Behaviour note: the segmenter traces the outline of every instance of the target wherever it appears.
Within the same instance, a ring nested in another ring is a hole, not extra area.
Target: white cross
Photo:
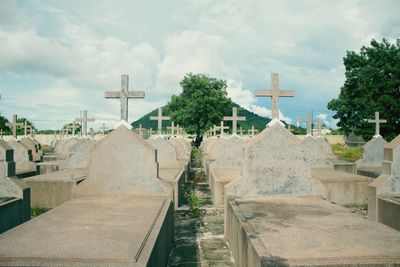
[[[272,86],[271,90],[256,90],[256,96],[261,97],[265,96],[269,97],[268,96],[272,97],[272,119],[279,119],[279,97],[294,97],[295,94],[293,90],[280,90],[279,87],[279,74],[277,73],[272,73],[271,76],[271,80]]]
[[[104,95],[106,97],[104,98],[109,98],[120,99],[121,101],[121,120],[124,120],[128,122],[128,99],[137,98],[144,98],[145,96],[145,92],[143,91],[129,91],[129,76],[127,75],[121,75],[121,91],[106,91]]]
[[[102,123],[102,127],[101,128],[103,136],[104,134],[105,136],[105,134],[107,127],[106,128],[105,123]]]
[[[138,133],[140,137],[143,137],[142,129],[142,125],[140,123],[139,126]]]
[[[171,125],[172,126],[168,127],[166,128],[171,131],[171,135],[174,135],[175,133],[175,124],[172,120]]]
[[[300,117],[299,122],[305,122],[306,124],[307,129],[307,133],[308,135],[312,135],[313,130],[312,128],[312,124],[314,121],[317,122],[320,120],[316,118],[314,119],[311,118],[311,113],[309,112],[306,113],[306,118],[301,118]]]
[[[7,126],[12,129],[12,133],[14,138],[17,139],[17,127],[25,125],[22,123],[18,123],[17,120],[17,115],[15,114],[13,114],[13,122],[11,123],[6,123],[6,127]]]
[[[67,128],[67,130],[71,130],[72,131],[72,135],[76,136],[75,135],[75,132],[78,127],[77,126],[75,123],[75,120],[74,122],[73,120],[72,125],[68,125]]]
[[[162,121],[165,120],[170,120],[170,117],[168,116],[162,116],[162,108],[160,108],[162,107],[158,108],[158,116],[150,116],[150,120],[157,120],[158,122],[158,134],[161,134],[162,132]]]
[[[87,110],[83,110],[83,118],[77,118],[76,121],[81,122],[82,127],[81,128],[81,133],[85,136],[87,136],[87,122],[95,122],[95,118],[88,118],[87,115]]]
[[[257,133],[259,133],[257,132],[259,131],[254,129],[254,124],[250,130],[248,130],[248,133],[252,136],[253,136]]]
[[[243,134],[243,130],[242,127],[240,127],[239,132],[239,133],[242,137]]]
[[[232,109],[232,116],[224,116],[223,119],[225,121],[232,121],[232,135],[236,135],[237,133],[237,121],[245,121],[246,119],[246,117],[242,116],[243,117],[238,117],[237,114],[237,109],[238,108],[234,107]]]
[[[380,123],[387,123],[387,120],[383,120],[379,118],[379,112],[375,112],[375,119],[373,120],[369,119],[368,122],[371,123],[375,123],[375,136],[373,137],[379,137],[380,135]]]
[[[219,129],[220,131],[220,136],[222,137],[224,135],[224,131],[225,129],[229,129],[229,127],[228,126],[224,126],[224,122],[222,121],[221,121]]]

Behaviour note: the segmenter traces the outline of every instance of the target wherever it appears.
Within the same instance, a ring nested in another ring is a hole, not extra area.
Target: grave
[[[368,193],[368,217],[373,220],[375,220],[399,230],[400,230],[399,216],[400,210],[399,200],[400,194],[400,135],[387,144],[384,149],[384,159],[382,162],[382,174],[369,184]]]
[[[14,152],[14,156],[16,176],[20,178],[23,178],[35,175],[37,174],[37,164],[32,161],[33,159],[32,150],[29,149],[24,145],[20,142],[14,139],[12,139],[8,142],[8,145],[12,148]]]
[[[380,136],[375,136],[362,147],[362,158],[356,162],[357,169],[357,173],[363,175],[368,176],[374,178],[378,177],[382,172],[382,162],[384,158],[384,148],[388,143]]]
[[[162,108],[160,108],[162,107],[158,108],[158,115],[156,116],[150,116],[150,120],[157,120],[158,126],[158,134],[162,134],[162,121],[166,120],[170,120],[170,117],[168,116],[163,116],[162,112]]]
[[[30,219],[31,214],[30,203],[30,189],[23,180],[20,179],[15,176],[15,163],[13,159],[13,149],[4,141],[0,139],[0,234]]]
[[[29,222],[0,235],[0,265],[69,266],[166,266],[171,246],[174,226],[173,217],[173,206],[169,194],[169,190],[157,176],[157,166],[155,149],[130,130],[128,124],[124,121],[124,125],[120,126],[100,141],[92,148],[88,168],[88,178],[77,187],[74,194],[76,198],[40,216]]]
[[[191,149],[189,146],[189,151],[186,145],[185,147],[185,143],[182,143],[179,138],[173,137],[172,137],[168,139],[168,142],[176,148],[177,154],[177,160],[185,164],[185,176],[187,181],[188,174],[190,170],[190,161],[191,153]]]
[[[43,153],[41,150],[41,146],[37,141],[30,137],[23,137],[20,141],[22,144],[32,151],[32,159],[34,162],[38,162],[42,161],[42,157]]]
[[[346,209],[322,199],[324,188],[320,182],[314,179],[311,174],[311,163],[304,144],[279,123],[272,121],[272,125],[245,144],[240,178],[225,186],[226,194],[225,221],[225,236],[229,244],[237,266],[367,266],[392,266],[400,263],[400,233],[392,229],[352,214]]]
[[[240,174],[240,170],[242,159],[242,155],[243,145],[248,141],[244,138],[234,135],[233,136],[222,138],[213,146],[210,153],[211,157],[214,161],[207,165],[209,169],[208,174],[209,172],[208,178],[213,199],[214,205],[216,206],[220,206],[224,204],[223,200],[224,198],[224,186],[234,179],[238,178]]]
[[[172,190],[173,194],[174,207],[177,209],[184,201],[184,188],[185,182],[187,161],[182,161],[178,160],[177,153],[177,149],[163,137],[158,135],[151,138],[147,140],[157,151],[157,160],[159,168],[159,177],[163,180],[168,183],[168,184]]]

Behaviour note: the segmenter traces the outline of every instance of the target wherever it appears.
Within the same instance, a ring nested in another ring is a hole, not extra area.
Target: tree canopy
[[[351,132],[362,136],[367,139],[371,138],[375,132],[375,125],[367,122],[368,119],[374,119],[374,112],[379,111],[381,119],[386,119],[387,123],[381,125],[381,135],[388,140],[392,139],[400,133],[400,39],[397,40],[396,44],[392,44],[384,39],[381,43],[375,40],[372,40],[369,47],[363,46],[359,53],[348,51],[344,58],[345,74],[345,82],[340,91],[338,98],[332,100],[327,104],[329,109],[337,112],[333,117],[340,120],[338,125],[347,135]]]
[[[229,114],[231,111],[232,102],[227,96],[226,86],[226,81],[210,77],[203,74],[196,74],[188,73],[180,83],[183,90],[179,96],[173,95],[170,102],[166,105],[166,112],[170,115],[171,119],[185,128],[188,133],[196,134],[198,141],[204,133],[206,131],[215,124],[219,124],[223,116]]]

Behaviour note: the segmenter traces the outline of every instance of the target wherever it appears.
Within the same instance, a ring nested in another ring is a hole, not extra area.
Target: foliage
[[[192,215],[192,216],[197,217],[200,215],[200,207],[202,203],[202,199],[198,196],[194,187],[189,187],[189,189],[185,192],[184,196],[189,206],[189,209]]]
[[[36,207],[32,207],[31,210],[31,215],[32,219],[34,217],[36,217],[48,211],[49,209],[42,208]]]
[[[354,162],[359,159],[361,158],[361,147],[349,147],[345,145],[341,144],[333,144],[332,147],[333,153],[337,156],[339,160],[344,160]]]
[[[391,44],[383,38],[382,44],[372,39],[370,48],[363,46],[359,53],[348,51],[344,60],[346,81],[340,91],[339,97],[328,102],[328,109],[336,111],[334,118],[339,120],[338,126],[347,134],[353,131],[357,135],[362,135],[365,139],[369,139],[374,135],[375,129],[374,125],[367,122],[367,119],[373,119],[375,111],[380,111],[380,118],[387,119],[387,123],[381,126],[381,135],[388,140],[393,139],[396,135],[400,133],[400,118],[399,120],[400,109],[400,39],[398,39],[396,44]]]
[[[195,166],[198,168],[202,168],[202,164],[201,155],[200,149],[196,147],[193,147],[191,152],[191,156],[192,160],[193,161]]]
[[[173,95],[170,101],[166,107],[166,111],[170,114],[172,120],[183,126],[188,133],[196,134],[198,140],[204,133],[206,131],[215,124],[219,124],[223,116],[231,112],[230,108],[232,104],[231,100],[227,96],[226,86],[226,81],[210,77],[203,74],[196,74],[188,73],[180,83],[183,90],[179,96]]]
[[[12,133],[12,129],[9,127],[5,125],[10,122],[8,119],[2,116],[0,116],[0,129],[4,130],[3,131],[3,134],[7,135],[11,135]],[[32,129],[36,130],[32,122],[31,122],[25,118],[17,118],[17,123],[19,123],[24,124],[26,119],[28,125],[32,126]],[[17,126],[17,135],[24,135],[24,131],[25,131],[23,127],[19,126],[18,128]],[[11,121],[12,123],[12,118]]]

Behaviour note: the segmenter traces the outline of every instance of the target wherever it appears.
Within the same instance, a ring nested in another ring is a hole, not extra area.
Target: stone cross
[[[272,86],[271,90],[256,90],[256,96],[261,97],[265,96],[268,97],[268,96],[272,97],[272,119],[279,119],[279,97],[294,97],[294,93],[295,94],[293,90],[280,90],[279,87],[279,74],[277,73],[272,73],[271,76],[271,80]]]
[[[257,133],[259,133],[257,132],[259,131],[254,129],[254,125],[253,124],[250,130],[248,130],[248,133],[252,136],[253,136]]]
[[[153,133],[153,131],[151,127],[149,130],[149,137],[151,137]]]
[[[375,136],[373,137],[379,137],[380,135],[380,123],[387,123],[387,120],[380,119],[379,116],[379,112],[375,112],[375,119],[373,120],[369,119],[368,122],[371,123],[375,123]]]
[[[224,135],[224,131],[225,129],[229,129],[229,127],[228,126],[224,126],[224,121],[221,121],[219,129],[220,131],[220,136],[222,137]]]
[[[24,136],[26,137],[28,133],[28,131],[27,131],[29,127],[28,128],[27,120],[25,120],[24,123],[23,127],[24,129]]]
[[[106,128],[105,123],[102,123],[102,127],[100,128],[102,132],[102,133],[104,136],[107,128],[107,126]]]
[[[308,135],[312,135],[312,122],[311,113],[309,112],[306,113],[306,118],[300,118],[299,121],[301,122],[305,122],[307,127],[307,133]]]
[[[22,123],[18,123],[17,120],[17,114],[14,114],[13,117],[13,122],[11,123],[6,123],[6,127],[7,126],[12,129],[12,133],[14,138],[17,139],[17,127],[25,125]]]
[[[238,117],[237,114],[237,109],[238,108],[234,107],[232,109],[232,116],[225,116],[223,117],[223,121],[232,121],[232,135],[236,135],[237,133],[237,121],[245,121],[246,119],[246,117],[242,116],[243,117]]]
[[[104,95],[106,99],[107,98],[120,99],[121,101],[121,120],[124,120],[128,122],[128,99],[137,98],[144,98],[145,96],[145,92],[143,91],[129,91],[129,76],[127,75],[121,75],[121,91],[106,91]]]
[[[82,135],[87,136],[87,123],[90,122],[95,122],[95,118],[88,118],[87,115],[87,110],[83,110],[83,117],[81,118],[77,118],[76,121],[81,122],[82,128],[81,126],[81,131]]]
[[[72,131],[72,135],[76,136],[75,135],[76,129],[77,129],[77,125],[75,124],[75,120],[74,122],[73,120],[72,125],[69,125],[68,124],[67,129]]]
[[[142,129],[142,125],[140,124],[139,123],[139,128],[138,133],[140,137],[143,137]]]
[[[162,107],[158,108],[158,116],[150,116],[150,120],[157,120],[158,122],[158,134],[161,134],[162,132],[162,121],[165,120],[170,120],[170,117],[168,116],[162,116],[162,108],[160,108]]]
[[[171,135],[174,135],[175,133],[175,125],[173,121],[171,121],[171,126],[166,128],[171,131]]]
[[[243,129],[244,128],[240,127],[239,132],[239,133],[242,137],[243,133]]]

